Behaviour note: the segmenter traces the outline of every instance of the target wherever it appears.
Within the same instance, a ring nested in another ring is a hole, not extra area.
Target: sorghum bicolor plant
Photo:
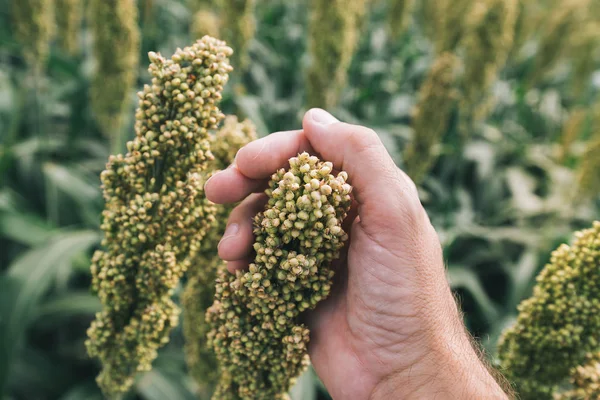
[[[309,53],[311,62],[307,75],[307,102],[309,107],[331,108],[337,104],[340,93],[346,83],[348,70],[360,37],[359,27],[363,25],[366,12],[366,0],[359,0],[350,2],[343,0],[311,0],[311,4],[309,27]]]
[[[58,38],[61,46],[64,50],[71,54],[76,54],[78,50],[78,41],[80,33],[80,26],[82,21],[83,7],[83,0],[54,0],[56,9],[55,13],[56,17]]]
[[[113,154],[121,151],[120,131],[123,127],[124,115],[130,101],[130,95],[133,89],[137,75],[140,35],[138,25],[137,4],[135,0],[89,0],[89,17],[90,25],[93,36],[93,53],[96,64],[96,70],[91,85],[91,105],[96,119],[103,133],[110,138]]]
[[[489,106],[487,93],[497,77],[498,72],[503,66],[512,47],[519,8],[518,0],[485,0],[474,2],[466,21],[464,44],[464,58],[465,72],[463,82],[463,107],[467,115],[476,120],[480,120],[484,118]]]
[[[256,239],[254,244],[255,256],[247,271],[238,271],[234,276],[222,268],[217,279],[215,300],[206,316],[212,327],[208,335],[209,344],[215,352],[219,366],[220,379],[214,397],[216,399],[283,399],[296,378],[308,364],[307,346],[309,339],[309,329],[297,320],[301,312],[313,308],[330,293],[333,274],[330,264],[336,258],[347,237],[342,228],[342,223],[351,204],[350,185],[346,183],[347,175],[344,171],[333,177],[331,163],[319,161],[317,157],[304,153],[289,160],[289,170],[281,169],[273,175],[266,193],[269,199],[264,211],[257,215],[254,222]]]
[[[471,9],[476,2],[472,0],[458,0],[454,1],[450,0],[426,0],[426,9],[430,15],[424,23],[427,25],[432,25],[432,29],[427,29],[433,37],[437,54],[455,50],[463,38],[466,27],[465,15],[468,15]]]
[[[127,144],[127,155],[110,156],[107,168],[101,175],[106,204],[101,227],[104,231],[103,248],[94,254],[92,266],[92,288],[97,292],[103,307],[88,331],[89,339],[86,343],[89,355],[100,358],[102,370],[97,380],[104,393],[109,397],[129,390],[136,372],[149,370],[159,348],[168,341],[171,329],[178,324],[179,309],[170,298],[181,277],[195,260],[211,220],[203,193],[202,174],[209,162],[208,130],[215,130],[223,116],[217,105],[231,69],[227,59],[233,52],[225,43],[207,36],[182,50],[178,49],[170,60],[151,52],[149,71],[153,82],[138,93],[139,107],[136,113],[135,139]]]
[[[215,37],[220,37],[221,25],[221,21],[219,17],[215,12],[208,8],[202,8],[194,13],[191,28],[191,32],[194,38],[202,37],[205,35],[209,35]]]
[[[587,118],[587,110],[582,107],[575,107],[571,112],[563,127],[560,139],[559,160],[564,163],[571,152],[571,149],[573,145],[578,139],[582,132]]]
[[[54,9],[54,0],[21,0],[17,1],[11,1],[12,9],[12,19],[16,38],[19,42],[23,50],[23,54],[28,64],[38,71],[42,69],[46,61],[50,51],[50,44],[52,37],[55,32]]]
[[[593,138],[589,139],[578,169],[578,184],[580,194],[586,197],[597,195],[600,191],[600,134],[596,134]]]
[[[596,400],[600,398],[600,352],[587,355],[585,363],[573,369],[570,378],[571,389],[567,391],[557,393],[553,396],[555,400]]]
[[[235,49],[232,61],[233,66],[238,70],[242,71],[248,66],[248,49],[250,42],[254,36],[256,29],[255,12],[256,0],[217,0],[217,4],[219,8],[219,16],[221,23],[221,37]]]
[[[229,214],[233,206],[206,204],[215,209],[215,216],[214,221],[203,240],[200,252],[188,270],[188,280],[182,298],[186,361],[192,376],[200,386],[213,386],[216,382],[218,377],[215,357],[213,351],[208,348],[206,336],[210,328],[206,321],[206,311],[214,302],[214,284],[218,269],[223,263],[217,253],[218,243],[224,232]],[[241,122],[234,116],[228,116],[225,120],[223,127],[215,134],[211,135],[211,151],[214,158],[204,176],[209,176],[215,171],[224,169],[232,163],[237,152],[243,146],[256,138],[255,126],[248,120]]]
[[[590,85],[590,78],[596,67],[598,59],[598,53],[600,49],[600,23],[597,21],[588,21],[573,33],[568,47],[566,52],[568,57],[572,62],[571,83],[572,89],[571,91],[575,98],[579,98]]]
[[[388,8],[388,29],[392,38],[398,38],[403,33],[407,26],[415,3],[415,0],[390,0]]]
[[[519,314],[515,325],[505,331],[499,343],[499,357],[502,369],[508,379],[516,384],[516,388],[523,399],[549,399],[559,386],[567,382],[573,368],[584,364],[587,354],[600,351],[600,276],[599,272],[600,260],[600,221],[596,221],[591,228],[583,230],[575,234],[575,239],[571,245],[563,244],[553,252],[549,263],[538,276],[532,297],[519,304]]]
[[[414,135],[413,139],[409,144],[404,155],[404,165],[407,172],[416,183],[420,183],[437,157],[436,145],[440,144],[444,135],[447,130],[454,110],[458,100],[457,80],[460,63],[459,59],[451,53],[443,53],[435,60],[429,73],[420,91],[417,105],[414,112],[412,124]]]
[[[553,7],[552,11],[548,17],[546,22],[542,27],[536,58],[530,76],[530,85],[535,86],[543,76],[554,67],[570,43],[573,33],[577,32],[580,28],[582,23],[586,20],[586,15],[589,9],[590,0],[565,0],[560,3],[560,6]]]

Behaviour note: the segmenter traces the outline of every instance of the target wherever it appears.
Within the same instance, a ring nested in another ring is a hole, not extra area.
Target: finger
[[[250,143],[238,151],[233,166],[214,175],[205,183],[205,191],[208,199],[218,204],[231,203],[239,201],[265,185],[265,181],[278,169],[286,166],[289,159],[304,151],[313,152],[302,131],[289,131],[285,132],[278,132]]]
[[[262,211],[267,200],[267,196],[263,194],[252,194],[241,203],[231,212],[224,235],[218,245],[218,253],[220,258],[226,261],[234,261],[246,259],[250,255],[253,241],[253,218],[261,211]]]
[[[235,203],[245,198],[251,193],[263,191],[266,187],[266,182],[263,180],[257,180],[246,178],[239,170],[235,164],[228,168],[218,172],[211,177],[205,184],[204,188],[206,196],[210,201],[219,204],[228,204]]]
[[[336,168],[346,171],[354,190],[353,194],[359,205],[359,213],[362,225],[373,232],[380,230],[382,226],[396,226],[400,223],[410,223],[413,218],[416,224],[420,224],[422,208],[412,181],[398,169],[378,136],[373,130],[360,126],[342,123],[322,109],[311,109],[306,114],[303,120],[304,133],[314,150],[321,155],[322,159],[332,162]]]
[[[231,261],[227,262],[226,266],[229,272],[235,274],[236,271],[240,270],[246,270],[250,264],[251,260],[249,258],[247,259]]]
[[[274,172],[283,167],[289,166],[288,161],[291,157],[297,156],[299,153],[306,152],[313,153],[313,150],[301,129],[296,131],[278,132],[250,143],[242,148],[236,156],[236,164],[243,175],[252,179],[265,179],[270,177]]]

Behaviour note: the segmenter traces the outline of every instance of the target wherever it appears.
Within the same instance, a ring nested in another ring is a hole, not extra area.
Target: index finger
[[[264,186],[264,181],[271,177],[274,172],[287,165],[289,159],[305,151],[315,153],[302,130],[278,132],[262,138],[248,144],[239,150],[231,167],[214,175],[205,183],[205,192],[208,199],[218,204],[239,202],[251,193],[257,191]]]

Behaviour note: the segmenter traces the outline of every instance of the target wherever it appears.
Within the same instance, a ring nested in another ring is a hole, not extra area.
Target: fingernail
[[[218,245],[218,248],[225,242],[236,235],[239,230],[239,225],[236,223],[232,223],[226,227],[225,234],[224,232],[223,236]]]
[[[316,108],[310,111],[311,118],[317,123],[323,125],[329,125],[334,123],[339,122],[336,118],[329,113],[322,109]]]

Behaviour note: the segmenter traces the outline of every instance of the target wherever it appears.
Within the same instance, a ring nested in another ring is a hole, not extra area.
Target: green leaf
[[[311,368],[302,374],[298,379],[295,385],[291,388],[290,395],[293,400],[316,400],[316,387],[314,374]]]
[[[0,236],[8,238],[19,243],[31,246],[37,245],[50,239],[58,231],[35,214],[16,212],[4,212],[0,211]]]
[[[32,320],[49,319],[56,323],[60,323],[62,319],[73,317],[73,316],[94,314],[101,310],[101,303],[97,297],[87,292],[69,292],[69,293],[56,297],[45,303],[37,308],[35,313],[32,317]]]
[[[143,398],[147,400],[162,400],[167,399],[190,400],[195,400],[196,397],[183,381],[184,377],[178,377],[180,378],[165,374],[156,368],[151,371],[144,374],[138,381],[135,387],[138,394]]]
[[[41,395],[47,398],[53,397],[73,384],[77,378],[71,371],[69,365],[62,365],[39,350],[26,347],[21,350],[11,366],[11,377],[9,386],[13,387],[15,392],[22,392],[28,398],[40,398]]]
[[[18,258],[9,267],[6,274],[0,278],[0,394],[6,383],[12,358],[23,342],[26,330],[41,300],[53,283],[56,275],[63,265],[68,264],[74,256],[87,250],[99,241],[99,234],[95,231],[76,231],[59,234],[48,243],[28,251]]]
[[[485,319],[490,323],[499,315],[499,311],[485,291],[477,276],[473,271],[459,267],[450,267],[447,272],[448,278],[453,289],[460,288],[466,289],[473,296]]]
[[[100,193],[99,189],[96,185],[89,182],[72,167],[67,167],[59,164],[51,163],[45,163],[43,169],[44,173],[46,177],[62,191],[67,194],[77,202],[83,205],[87,203],[97,201],[100,197]]]
[[[59,400],[102,400],[103,397],[98,388],[95,382],[84,382],[73,387],[65,394]]]

